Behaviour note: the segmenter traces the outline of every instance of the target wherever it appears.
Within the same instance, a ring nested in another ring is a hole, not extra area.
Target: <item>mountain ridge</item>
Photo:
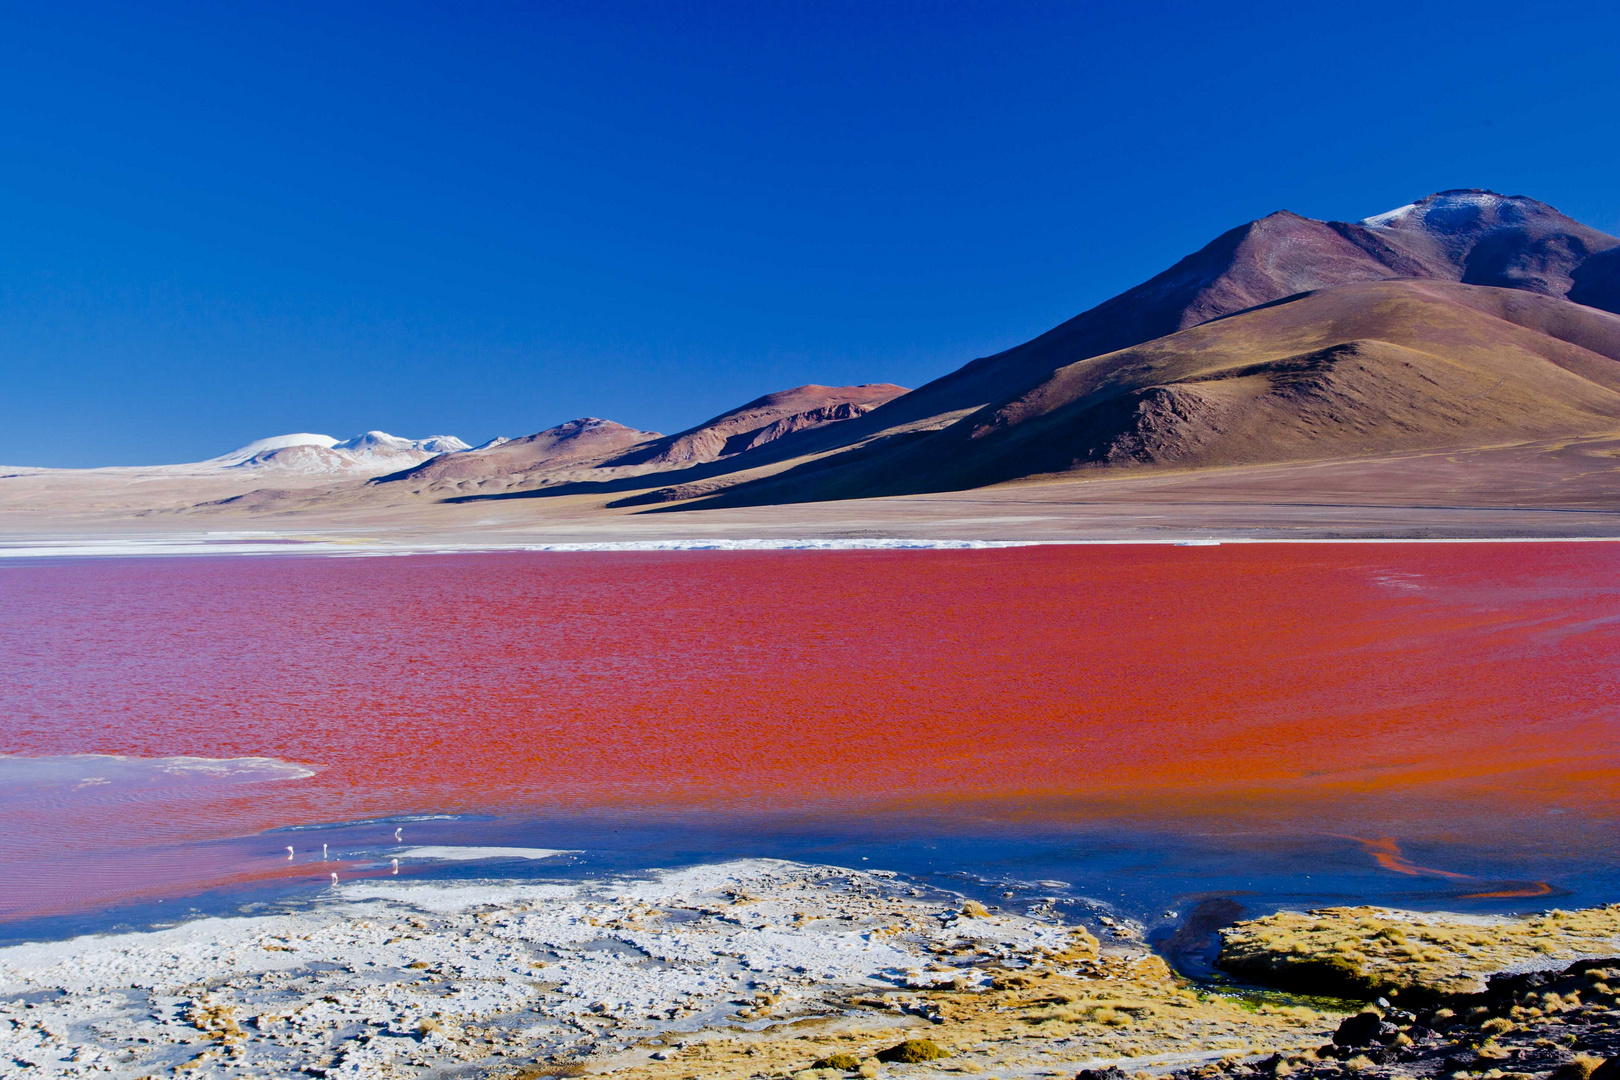
[[[885,382],[833,387],[811,384],[765,394],[669,436],[590,416],[475,448],[449,436],[405,441],[374,431],[344,442],[308,433],[261,441],[207,463],[302,480],[195,505],[288,513],[345,505],[399,506],[553,498],[606,508],[681,511],[957,490],[1040,477],[1089,477],[1126,471],[1224,469],[1486,447],[1598,445],[1620,429],[1620,241],[1532,198],[1452,188],[1355,222],[1319,221],[1283,209],[1225,231],[1158,274],[1010,349],[970,361],[911,391]],[[1536,453],[1526,450],[1513,467],[1532,470]]]

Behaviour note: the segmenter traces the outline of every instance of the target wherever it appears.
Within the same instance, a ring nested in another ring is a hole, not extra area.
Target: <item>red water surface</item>
[[[1342,799],[1428,799],[1426,805],[1555,806],[1607,819],[1620,805],[1615,663],[1620,657],[1620,545],[1475,543],[1049,547],[984,551],[556,553],[354,558],[206,558],[17,563],[0,570],[0,751],[13,755],[270,756],[317,766],[314,778],[251,785],[194,805],[58,802],[10,814],[0,865],[38,878],[42,848],[97,857],[298,823],[420,811],[549,811],[570,807],[977,806],[1054,816],[1131,813],[1303,815]],[[14,893],[0,914],[38,911],[62,901]],[[78,903],[106,897],[80,881]]]

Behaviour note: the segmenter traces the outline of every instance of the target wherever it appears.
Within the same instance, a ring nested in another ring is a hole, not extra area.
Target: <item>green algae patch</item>
[[[1306,912],[1283,912],[1223,929],[1219,966],[1234,975],[1301,993],[1364,1000],[1383,995],[1410,1005],[1484,991],[1487,977],[1519,963],[1570,962],[1582,958],[1620,955],[1620,904],[1597,908],[1551,912],[1522,918],[1408,912],[1372,907],[1325,908]]]

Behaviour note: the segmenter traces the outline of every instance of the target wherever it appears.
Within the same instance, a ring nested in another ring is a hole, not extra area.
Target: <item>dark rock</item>
[[[1333,1036],[1333,1041],[1337,1046],[1362,1047],[1381,1041],[1380,1036],[1385,1025],[1381,1016],[1373,1012],[1364,1012],[1346,1018],[1340,1025]]]
[[[1448,1072],[1469,1071],[1479,1063],[1479,1055],[1471,1049],[1458,1049],[1444,1059],[1441,1071]]]
[[[1611,1057],[1591,1073],[1590,1080],[1620,1080],[1620,1057]]]
[[[1084,1069],[1076,1075],[1076,1080],[1127,1080],[1127,1074],[1120,1068],[1112,1066],[1098,1070]]]

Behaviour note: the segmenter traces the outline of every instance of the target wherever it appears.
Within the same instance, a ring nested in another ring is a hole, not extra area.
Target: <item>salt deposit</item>
[[[568,884],[368,880],[341,885],[307,908],[263,915],[203,919],[156,931],[85,937],[0,950],[0,1072],[137,1078],[175,1067],[206,1075],[400,1076],[400,1070],[479,1072],[540,1060],[654,1059],[650,1038],[722,1028],[746,1033],[811,1017],[837,1016],[851,992],[951,984],[960,989],[987,978],[973,965],[989,957],[1003,964],[1062,950],[1071,938],[1062,925],[1022,916],[962,917],[953,898],[912,888],[902,880],[843,869],[753,859],[639,877]]]

